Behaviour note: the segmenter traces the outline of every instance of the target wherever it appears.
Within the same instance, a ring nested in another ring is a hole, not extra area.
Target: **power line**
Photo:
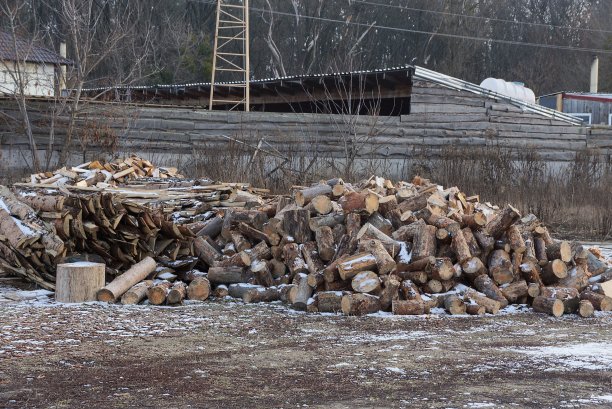
[[[374,24],[346,21],[328,18],[304,15],[299,14],[274,11],[252,7],[251,10],[285,16],[330,22],[346,25],[350,25],[369,28],[373,27],[378,29],[427,35],[433,35],[441,37],[479,41],[486,42],[492,42],[511,45],[517,45],[571,51],[607,54],[612,54],[612,50],[585,48],[560,45],[547,44],[497,39],[482,37],[442,33],[387,26],[382,26]]]
[[[313,20],[367,28],[375,28],[385,30],[426,35],[432,35],[440,37],[496,43],[510,45],[525,46],[537,48],[544,48],[568,51],[596,53],[603,54],[612,54],[612,50],[598,49],[549,44],[498,39],[483,37],[444,33],[435,32],[388,26],[383,26],[374,24],[349,21],[313,16],[271,10],[254,7],[250,7],[250,10],[255,11],[294,18],[296,17]],[[216,4],[215,0],[199,0],[195,2],[206,4]]]
[[[397,5],[388,4],[384,4],[376,2],[363,0],[353,0],[354,3],[358,3],[389,8],[392,8],[409,11],[423,12],[431,14],[445,15],[449,16],[462,17],[472,19],[485,20],[521,25],[537,26],[541,27],[571,30],[606,33],[612,34],[612,30],[606,30],[575,27],[566,26],[542,23],[532,22],[518,21],[482,16],[469,15],[458,13],[440,11],[423,9]]]

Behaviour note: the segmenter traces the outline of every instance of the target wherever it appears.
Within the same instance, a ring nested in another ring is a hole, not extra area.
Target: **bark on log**
[[[360,293],[375,293],[379,291],[381,287],[380,280],[377,274],[371,271],[362,271],[356,275],[352,278],[351,285],[354,291]]]
[[[452,239],[452,248],[456,256],[458,262],[462,263],[466,261],[472,257],[468,244],[462,231],[458,230],[454,235]]]
[[[332,229],[326,225],[315,230],[315,236],[319,255],[322,260],[327,261],[332,260],[335,254],[335,244]]]
[[[320,257],[317,250],[317,246],[315,242],[307,242],[302,245],[302,255],[307,267],[309,273],[312,274],[320,272],[324,269],[324,264]]]
[[[533,241],[535,257],[538,260],[538,264],[542,267],[548,264],[548,257],[546,251],[546,244],[543,238],[539,237],[534,237]]]
[[[489,262],[489,272],[491,276],[498,285],[508,284],[512,282],[514,278],[512,262],[511,262],[509,254],[503,250],[496,250],[490,255]]]
[[[157,265],[154,259],[150,257],[146,257],[146,258],[134,265],[125,272],[117,277],[109,284],[96,293],[96,297],[98,301],[109,302],[114,302],[130,288],[147,277],[151,273],[156,269]]]
[[[451,280],[455,274],[455,270],[453,264],[451,260],[447,258],[436,258],[434,262],[429,267],[426,271],[431,279],[443,281]]]
[[[210,244],[205,238],[201,237],[197,237],[193,242],[194,248],[196,254],[207,266],[211,267],[215,265],[217,261],[222,258],[222,254],[217,251],[215,247]]]
[[[387,251],[383,245],[379,240],[366,240],[365,242],[361,242],[359,248],[360,252],[368,252],[374,256],[376,260],[377,269],[379,274],[382,275],[388,274],[396,268],[396,262]]]
[[[583,291],[580,295],[580,299],[589,301],[592,303],[593,307],[600,311],[612,311],[612,298],[607,296],[590,291]]]
[[[55,297],[56,301],[66,303],[78,303],[96,300],[96,293],[105,285],[105,265],[100,263],[82,262],[77,263],[59,264],[57,267],[55,289]]]
[[[390,212],[398,208],[398,203],[397,199],[395,195],[390,195],[379,199],[379,211],[385,218],[390,218]]]
[[[274,284],[274,280],[270,271],[269,270],[267,265],[265,261],[258,260],[251,263],[251,270],[254,274],[256,278],[257,283],[265,287],[272,287]]]
[[[337,264],[338,272],[342,280],[348,280],[355,276],[358,273],[362,271],[372,270],[377,267],[376,259],[369,251],[364,253],[359,253],[353,256],[344,259]]]
[[[313,232],[320,228],[326,226],[332,228],[340,224],[344,223],[345,219],[344,213],[340,212],[335,212],[323,216],[315,217],[311,217],[309,223],[310,228]]]
[[[418,230],[415,235],[413,241],[412,260],[417,261],[425,257],[435,256],[436,252],[436,241],[435,237],[436,229],[434,226],[426,225],[422,225]]]
[[[518,253],[524,253],[526,249],[526,246],[520,231],[516,225],[513,225],[508,228],[506,232],[508,239],[509,244],[512,251]]]
[[[187,286],[184,282],[178,281],[180,282],[175,282],[168,292],[166,299],[168,305],[174,305],[182,303],[186,296],[187,292]]]
[[[401,243],[393,239],[369,223],[366,223],[359,231],[355,237],[360,242],[368,240],[378,240],[385,248],[391,257],[395,257],[398,253],[401,247]]]
[[[380,310],[380,302],[378,297],[368,294],[357,293],[357,294],[346,295],[342,297],[341,304],[342,313],[346,315],[359,316],[374,313]]]
[[[301,190],[297,191],[295,194],[295,202],[298,206],[303,207],[308,204],[311,200],[320,195],[328,196],[332,194],[332,186],[325,184],[320,184]]]
[[[497,314],[502,307],[502,303],[485,295],[474,290],[475,289],[468,288],[465,292],[465,297],[477,304],[485,307],[487,313],[492,314]]]
[[[379,206],[379,198],[376,194],[361,192],[348,192],[338,200],[338,203],[346,214],[356,212],[364,212],[367,214],[371,214],[378,210]]]
[[[593,316],[595,311],[594,307],[590,301],[588,300],[581,300],[579,304],[578,311],[578,315],[584,318],[588,318]]]
[[[486,226],[486,230],[489,235],[496,239],[497,239],[515,222],[520,219],[520,215],[519,211],[510,205],[506,205]]]
[[[208,279],[210,283],[215,285],[222,284],[229,285],[227,284],[246,283],[249,281],[249,277],[245,272],[244,268],[239,266],[229,266],[227,267],[213,267],[209,268],[208,273]]]
[[[567,278],[568,272],[567,265],[563,261],[559,259],[555,259],[548,263],[542,268],[541,275],[542,280],[546,285],[550,285],[555,283],[562,279]]]
[[[233,298],[238,298],[242,299],[244,295],[248,290],[260,288],[263,289],[264,287],[257,285],[246,283],[237,283],[229,285],[228,290],[228,294]]]
[[[501,289],[502,293],[507,300],[511,303],[515,303],[519,300],[529,295],[528,291],[529,289],[527,282],[525,280],[521,280],[512,283],[505,287]]]
[[[295,210],[289,210],[283,214],[283,229],[289,236],[293,237],[294,241],[300,244],[310,241],[311,237],[311,232],[309,224],[310,214],[308,210],[302,209],[297,209]]]
[[[546,252],[549,260],[560,259],[564,262],[567,263],[571,262],[572,258],[572,252],[570,243],[567,241],[558,241],[546,246]]]
[[[305,261],[300,255],[299,246],[294,243],[287,243],[283,248],[283,253],[285,262],[290,272],[291,276],[302,273],[307,274],[309,271]]]
[[[568,271],[568,276],[558,281],[555,285],[562,287],[570,287],[575,288],[580,291],[587,287],[589,277],[582,267],[576,266]]]
[[[476,257],[472,257],[461,264],[462,271],[464,276],[468,278],[468,280],[472,282],[475,278],[481,275],[487,275],[487,270],[484,264],[480,258]]]
[[[251,288],[246,290],[242,296],[243,302],[248,303],[271,302],[280,300],[281,295],[279,290],[275,287],[270,287],[268,288]]]
[[[319,312],[332,313],[337,313],[342,311],[342,305],[341,307],[342,298],[345,294],[341,291],[325,291],[323,292],[318,292],[316,295],[318,308]]]
[[[426,305],[423,301],[411,300],[394,300],[392,303],[392,311],[394,315],[420,315],[429,314],[429,310]]]
[[[422,227],[426,225],[425,221],[421,219],[407,225],[402,226],[394,232],[392,234],[392,238],[399,241],[410,242],[414,241],[414,236],[419,232]]]
[[[150,304],[155,305],[162,305],[166,301],[167,295],[172,284],[168,281],[163,281],[153,285],[153,286],[148,289],[147,296]]]
[[[503,296],[503,294],[499,288],[492,280],[488,275],[482,275],[477,277],[474,281],[474,285],[476,289],[484,294],[489,298],[493,299],[500,302],[501,308],[505,308],[508,304],[508,300]]]
[[[146,280],[132,286],[129,290],[122,295],[121,300],[121,304],[127,305],[138,304],[146,298],[148,290],[153,284],[153,280]]]
[[[292,308],[300,310],[306,310],[309,300],[312,294],[313,290],[308,284],[307,275],[302,273],[298,273],[294,279],[294,283],[297,286],[290,290],[289,296],[289,300],[291,304]]]
[[[379,299],[380,303],[380,307],[382,311],[389,311],[391,307],[393,300],[398,297],[398,290],[400,286],[400,281],[396,279],[394,275],[391,275],[383,278],[384,287],[380,294]]]
[[[486,314],[486,307],[482,306],[475,303],[473,304],[466,304],[466,313],[470,315],[482,315]]]
[[[459,315],[466,314],[466,306],[462,299],[455,295],[449,295],[444,298],[444,308],[449,314],[454,315]]]
[[[368,219],[368,223],[375,227],[383,233],[388,236],[390,236],[394,230],[391,222],[383,217],[379,212],[374,212]]]
[[[562,301],[556,298],[539,296],[533,300],[532,307],[534,311],[544,313],[558,317],[562,316],[564,312],[564,306]]]

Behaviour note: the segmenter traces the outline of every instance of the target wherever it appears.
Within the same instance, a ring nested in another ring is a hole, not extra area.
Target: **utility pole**
[[[250,111],[250,88],[249,81],[250,77],[249,58],[249,0],[218,0],[217,5],[215,36],[209,110],[213,110],[215,105],[231,105],[230,111],[240,109]]]

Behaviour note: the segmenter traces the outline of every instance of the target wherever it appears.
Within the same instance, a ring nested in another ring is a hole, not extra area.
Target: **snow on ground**
[[[530,356],[535,361],[541,363],[546,363],[549,365],[546,370],[551,371],[580,369],[595,370],[612,370],[612,349],[609,343],[588,342],[580,344],[570,344],[558,346],[528,347],[520,349],[512,349],[511,351]]]

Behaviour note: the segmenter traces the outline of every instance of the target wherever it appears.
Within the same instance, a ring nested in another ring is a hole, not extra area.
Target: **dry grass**
[[[188,168],[188,174],[195,176],[205,176],[219,180],[243,181],[268,188],[275,192],[287,192],[292,185],[302,185],[334,177],[341,177],[348,181],[360,179],[374,174],[395,179],[410,180],[418,174],[445,186],[458,186],[468,194],[479,194],[482,200],[501,205],[511,203],[525,213],[534,213],[550,226],[558,236],[579,239],[612,240],[612,162],[604,160],[594,152],[585,152],[578,154],[573,162],[562,164],[551,164],[543,160],[533,151],[514,151],[498,147],[445,149],[435,154],[424,151],[414,151],[412,157],[417,159],[403,161],[400,165],[384,159],[366,158],[348,167],[342,159],[321,156],[304,149],[297,143],[293,144],[293,149],[284,154],[288,160],[284,165],[280,159],[261,152],[252,160],[253,149],[229,141],[225,150],[212,150],[205,147],[194,153],[194,160]]]

